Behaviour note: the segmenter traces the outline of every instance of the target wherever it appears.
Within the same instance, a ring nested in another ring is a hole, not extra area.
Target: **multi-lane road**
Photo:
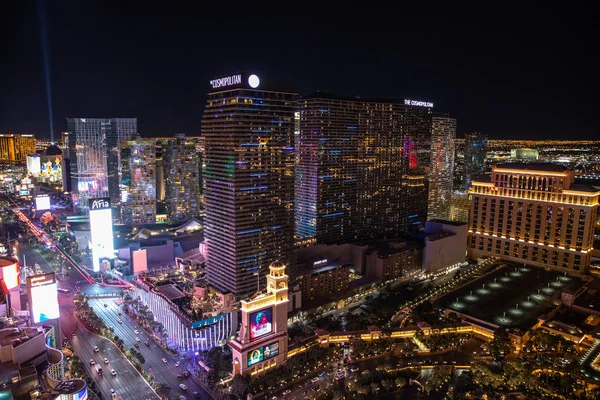
[[[113,326],[115,334],[124,340],[126,348],[132,348],[137,341],[139,345],[138,351],[143,355],[145,362],[143,366],[146,372],[151,372],[155,382],[167,384],[171,389],[171,396],[181,395],[191,398],[213,399],[192,377],[187,378],[183,377],[185,363],[159,346],[137,323],[124,313],[120,317],[118,313],[123,310],[118,304],[122,288],[91,284],[74,268],[67,268],[68,276],[58,279],[58,288],[70,290],[69,294],[59,293],[61,335],[72,343],[74,352],[81,360],[88,375],[94,379],[105,398],[112,398],[111,389],[115,390],[117,398],[136,400],[159,399],[159,397],[115,345],[107,339],[89,332],[75,319],[74,312],[73,296],[78,290],[92,297],[89,302],[98,316],[103,319],[107,326]],[[17,256],[22,263],[24,254],[29,266],[38,263],[44,273],[52,272],[52,268],[38,250],[30,248],[22,242],[17,245]],[[91,359],[103,366],[103,375],[99,377],[94,366],[89,364]],[[116,297],[102,298],[93,298],[94,295],[112,295]],[[112,367],[118,374],[113,377],[110,373]],[[93,346],[98,346],[100,352],[94,353]],[[105,356],[109,361],[108,366],[103,363]],[[180,389],[182,383],[187,386],[187,390]],[[0,224],[4,230],[12,227]],[[178,361],[182,364],[178,367],[174,366]],[[149,348],[144,342],[150,343]],[[77,334],[71,338],[73,332]],[[179,380],[178,375],[184,378]],[[117,322],[120,318],[122,323]],[[136,341],[137,336],[140,340]]]
[[[141,353],[145,360],[143,367],[147,373],[151,371],[155,382],[167,384],[172,390],[171,395],[183,395],[190,398],[194,398],[194,393],[198,393],[199,398],[210,400],[211,396],[191,377],[187,378],[183,377],[184,363],[179,356],[172,355],[160,346],[131,318],[123,312],[118,298],[89,299],[88,304],[93,307],[97,315],[109,326],[113,327],[115,335],[123,339],[126,348],[132,348],[138,343],[137,351]],[[188,387],[185,391],[179,387],[182,383]],[[151,346],[144,345],[147,341]],[[182,364],[176,366],[177,361]]]

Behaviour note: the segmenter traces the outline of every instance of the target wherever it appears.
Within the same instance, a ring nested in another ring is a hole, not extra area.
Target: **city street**
[[[126,348],[133,348],[135,343],[139,344],[138,350],[143,356],[145,360],[144,368],[148,373],[151,368],[156,383],[166,383],[172,390],[172,395],[180,394],[189,397],[193,397],[193,393],[197,392],[201,393],[203,399],[210,399],[211,397],[192,377],[180,379],[176,376],[183,376],[184,366],[184,362],[180,359],[179,355],[173,355],[169,353],[160,346],[132,319],[122,311],[122,307],[116,303],[120,298],[89,299],[88,304],[93,307],[97,315],[104,321],[107,326],[113,326],[115,335],[123,339]],[[182,383],[189,387],[184,391],[178,386]],[[181,364],[178,368],[174,364],[180,360]],[[145,346],[145,342],[150,342],[150,347]],[[120,317],[117,312],[123,312]],[[120,318],[122,323],[117,323]],[[163,358],[168,361],[163,363]],[[138,331],[137,335],[134,330]],[[136,338],[140,339],[138,342]]]

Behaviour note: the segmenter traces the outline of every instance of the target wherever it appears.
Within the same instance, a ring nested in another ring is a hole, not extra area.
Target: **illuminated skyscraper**
[[[121,183],[120,214],[122,223],[135,225],[139,224],[154,223],[156,219],[156,164],[155,160],[156,154],[156,145],[154,140],[142,140],[139,136],[134,140],[121,142]]]
[[[455,150],[454,147],[454,142],[456,135],[456,120],[443,115],[434,115],[432,120],[431,161],[431,169],[429,175],[428,219],[439,219],[448,220],[450,217],[450,209],[453,183],[454,163]]]
[[[485,163],[487,152],[487,135],[475,132],[466,134],[465,138],[464,153],[464,174],[463,189],[467,190],[470,188],[472,180],[485,174]]]
[[[81,212],[88,212],[88,198],[110,197],[112,207],[118,206],[120,198],[120,177],[119,173],[121,149],[120,142],[133,139],[137,134],[137,118],[69,118],[67,121],[68,129],[70,133],[68,143],[74,205]]]
[[[289,87],[268,81],[255,75],[237,74],[212,81],[209,96],[204,112],[202,126],[205,154],[204,182],[205,186],[205,235],[208,245],[207,276],[210,284],[222,290],[228,290],[241,298],[256,292],[258,281],[264,282],[270,264],[277,259],[289,267],[294,240],[294,122],[295,94]]]
[[[201,164],[199,154],[197,150],[197,138],[187,138],[183,135],[179,134],[175,138],[166,140],[162,142],[163,148],[163,153],[165,188],[165,196],[167,216],[171,221],[185,221],[199,215],[200,211],[200,201],[201,187],[200,170]]]
[[[36,138],[31,134],[0,134],[0,163],[11,163],[9,164],[19,163],[26,164],[26,156],[29,154],[36,154]]]
[[[296,234],[300,237],[316,237],[318,243],[336,243],[360,239],[391,238],[404,234],[417,232],[425,224],[427,212],[427,177],[430,167],[432,120],[431,103],[407,100],[391,101],[372,101],[318,93],[299,100],[299,131],[296,137]]]
[[[474,180],[468,194],[472,199],[469,221],[469,251],[471,258],[494,256],[512,261],[567,271],[585,273],[590,261],[590,253],[593,248],[594,230],[600,194],[600,190],[588,185],[574,184],[575,172],[555,164],[534,163],[528,164],[512,163],[495,165],[492,169],[491,179]]]

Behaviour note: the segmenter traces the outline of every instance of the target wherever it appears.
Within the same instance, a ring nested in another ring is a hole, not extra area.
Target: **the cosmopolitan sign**
[[[419,101],[407,99],[405,99],[404,102],[405,105],[416,106],[424,107],[433,108],[433,103],[431,102]]]
[[[209,82],[213,89],[223,88],[232,86],[241,85],[242,83],[242,74],[237,74],[229,76],[215,79],[214,79]],[[256,88],[260,85],[260,80],[257,75],[253,74],[247,77],[247,84],[252,88]]]
[[[213,89],[235,85],[237,85],[241,84],[242,80],[242,75],[240,74],[236,74],[238,75],[234,75],[226,77],[215,79],[210,81],[210,84]]]

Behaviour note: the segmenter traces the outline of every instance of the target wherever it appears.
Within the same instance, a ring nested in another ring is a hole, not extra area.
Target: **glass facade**
[[[441,219],[446,220],[450,219],[450,210],[452,195],[455,149],[454,145],[456,134],[456,120],[443,115],[434,115],[432,122],[431,161],[431,170],[429,176],[429,192],[428,219]]]
[[[121,222],[125,224],[138,225],[136,224],[155,223],[156,217],[156,145],[154,140],[142,140],[139,136],[135,140],[122,142],[121,147],[121,183],[120,190],[121,194],[120,203],[120,208]]]
[[[426,221],[428,192],[427,177],[430,169],[431,155],[432,113],[431,108],[405,105],[403,101],[368,101],[318,93],[299,100],[299,119],[296,138],[296,233],[300,238],[316,237],[318,243],[337,243],[360,239],[389,238],[419,231]]]
[[[464,162],[464,173],[463,188],[466,192],[471,186],[471,182],[476,179],[476,178],[485,174],[485,161],[487,153],[487,135],[475,132],[473,133],[469,133],[465,135]]]
[[[133,139],[137,134],[137,118],[68,118],[67,122],[69,134],[68,149],[69,154],[74,205],[81,213],[87,212],[89,198],[110,197],[112,206],[117,207],[120,201],[120,192],[119,188],[121,177],[119,173],[121,150],[120,142]]]
[[[178,135],[174,138],[162,141],[162,157],[164,174],[164,187],[167,216],[170,221],[185,221],[200,215],[201,201],[201,171],[202,159],[198,146],[199,138],[187,138],[183,135]]]
[[[203,117],[202,128],[205,156],[204,168],[205,236],[208,247],[207,271],[210,284],[221,290],[227,290],[239,297],[246,297],[256,292],[260,277],[262,287],[270,264],[276,260],[290,266],[294,240],[294,125],[295,93],[281,85],[270,86],[261,78],[259,87],[253,88],[246,84],[210,93]]]

